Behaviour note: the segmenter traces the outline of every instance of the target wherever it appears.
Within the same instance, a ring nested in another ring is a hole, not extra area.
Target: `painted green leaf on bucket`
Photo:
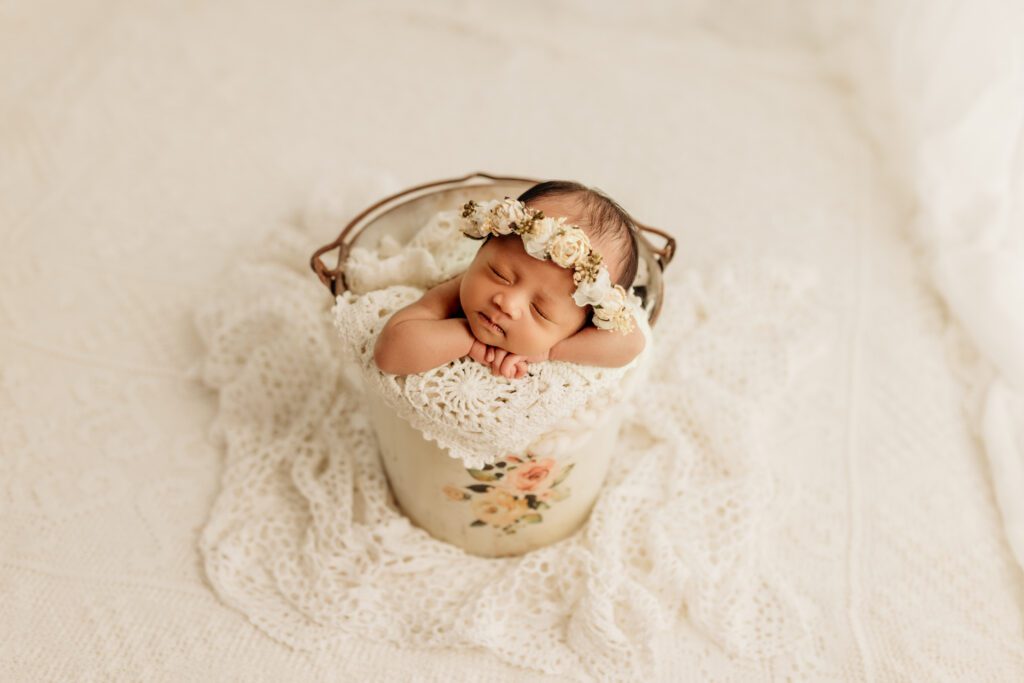
[[[473,469],[467,468],[467,472],[475,479],[479,481],[493,481],[497,479],[494,473],[478,469]]]

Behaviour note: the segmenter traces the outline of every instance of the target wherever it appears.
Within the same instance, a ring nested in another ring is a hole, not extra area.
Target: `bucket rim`
[[[433,181],[416,185],[387,196],[366,207],[345,225],[335,240],[317,249],[310,258],[310,267],[335,298],[348,289],[344,274],[344,265],[353,244],[361,232],[377,218],[402,205],[424,196],[464,187],[495,185],[504,182],[522,182],[536,184],[544,181],[539,179],[519,176],[496,175],[484,172],[473,172],[464,176]],[[664,230],[635,221],[637,236],[651,252],[662,274],[674,257],[676,249],[676,240]],[[649,317],[649,322],[653,327],[662,306],[664,287],[663,282],[659,277],[658,295]],[[339,250],[335,268],[329,268],[321,258],[336,249]],[[650,242],[648,234],[661,238],[664,242],[660,249]]]

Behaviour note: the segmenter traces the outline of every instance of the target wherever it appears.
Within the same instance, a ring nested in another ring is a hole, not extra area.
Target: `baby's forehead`
[[[565,271],[550,261],[535,258],[527,252],[521,238],[515,235],[508,235],[495,238],[491,240],[495,245],[492,255],[497,261],[508,264],[520,269],[527,269],[541,273],[553,266]]]
[[[575,287],[571,270],[557,265],[553,261],[538,259],[527,253],[520,237],[513,235],[491,238],[496,244],[491,256],[494,261],[510,268],[523,275],[527,275],[544,283],[552,300],[570,299]]]

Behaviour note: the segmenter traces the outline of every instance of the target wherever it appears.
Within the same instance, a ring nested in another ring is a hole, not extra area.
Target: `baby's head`
[[[560,341],[573,335],[589,322],[592,309],[579,307],[571,297],[576,288],[571,269],[562,267],[550,260],[540,260],[527,253],[520,235],[487,236],[463,277],[460,289],[460,303],[475,336],[482,342],[521,355],[529,356],[545,352]],[[635,223],[622,207],[599,191],[571,181],[551,181],[536,185],[519,196],[520,201],[550,217],[564,217],[567,224],[579,226],[587,235],[593,249],[601,255],[612,281],[628,290],[637,272],[638,252]]]

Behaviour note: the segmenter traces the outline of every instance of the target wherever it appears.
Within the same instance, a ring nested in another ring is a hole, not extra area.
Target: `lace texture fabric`
[[[301,273],[307,246],[298,237],[281,234],[273,258],[241,265],[233,277],[260,278],[273,294],[256,300],[226,293],[224,300],[207,302],[196,321],[209,350],[201,369],[202,380],[221,394],[214,431],[227,451],[223,487],[199,540],[207,575],[219,595],[272,637],[300,650],[338,646],[355,634],[413,647],[483,648],[514,665],[578,680],[633,680],[665,675],[658,664],[678,633],[695,626],[732,655],[766,659],[804,646],[807,627],[801,601],[772,564],[773,522],[786,499],[758,459],[758,446],[766,415],[812,350],[815,339],[804,302],[814,273],[758,261],[724,264],[709,273],[686,270],[669,280],[657,334],[672,342],[653,348],[650,374],[633,400],[620,435],[620,451],[585,527],[568,539],[515,558],[479,558],[433,538],[403,517],[391,501],[363,398],[362,374],[338,349],[338,341],[319,284]]]
[[[407,244],[402,244],[390,235],[383,235],[376,249],[357,246],[352,248],[345,265],[345,277],[349,292],[361,294],[395,285],[405,285],[425,289],[451,278],[465,270],[474,256],[481,242],[466,237],[461,231],[458,219],[460,213],[457,209],[435,213],[411,238]]]
[[[338,298],[333,312],[335,325],[352,360],[361,371],[365,388],[377,392],[397,414],[468,467],[478,468],[495,461],[501,454],[533,448],[538,454],[553,455],[575,445],[577,439],[586,437],[585,432],[569,428],[567,419],[588,426],[601,412],[629,399],[634,384],[634,373],[651,354],[651,331],[645,320],[640,324],[649,342],[643,352],[623,368],[599,368],[558,361],[532,364],[528,375],[518,380],[494,376],[488,368],[466,356],[420,374],[399,376],[382,373],[373,362],[374,342],[392,313],[419,298],[424,290],[398,285],[359,296],[346,292]],[[551,432],[557,432],[564,437],[555,441]]]

